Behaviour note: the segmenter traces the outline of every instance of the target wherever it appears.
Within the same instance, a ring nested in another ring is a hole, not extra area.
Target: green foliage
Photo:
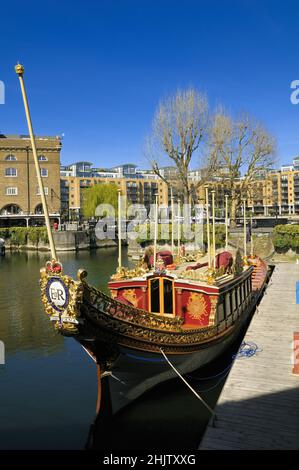
[[[12,227],[8,228],[0,228],[0,237],[10,241],[12,245],[24,245],[28,244],[37,246],[40,241],[47,244],[48,239],[46,227]]]
[[[219,248],[225,245],[225,225],[215,225],[215,240],[216,248]],[[203,238],[204,243],[207,244],[207,229],[206,225],[204,225],[204,229]],[[212,227],[211,223],[209,227],[210,237],[210,242],[212,245]]]
[[[48,235],[46,227],[41,227],[37,230],[39,230],[39,242],[43,242],[45,244],[49,243]]]
[[[27,239],[28,229],[25,227],[13,227],[10,232],[10,239],[12,244],[15,245],[24,245],[27,243]]]
[[[31,243],[33,245],[37,245],[39,240],[39,233],[36,229],[35,227],[28,227],[27,237],[27,241]]]
[[[243,270],[243,261],[241,253],[239,248],[238,248],[236,253],[234,265],[233,269],[236,275],[238,275],[242,274]]]
[[[299,250],[299,225],[277,225],[273,231],[273,244],[277,252],[284,252],[290,249],[297,251]]]
[[[9,228],[0,228],[0,238],[6,239],[9,238]]]
[[[85,218],[95,217],[96,213],[96,209],[98,205],[103,204],[109,204],[117,211],[118,200],[118,196],[117,187],[114,183],[101,183],[90,187],[83,190],[83,213]]]

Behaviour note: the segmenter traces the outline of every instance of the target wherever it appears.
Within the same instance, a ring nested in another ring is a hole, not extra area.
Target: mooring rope
[[[214,418],[216,418],[216,415],[212,408],[206,403],[203,399],[191,386],[179,372],[175,367],[170,361],[164,352],[163,349],[160,348],[160,350],[165,359],[170,366],[175,372],[179,377],[187,386],[191,391],[203,404],[208,410],[213,417]]]
[[[225,369],[218,373],[214,375],[205,377],[196,377],[189,375],[185,376],[191,379],[197,381],[207,381],[215,379],[219,377],[221,378],[212,386],[208,388],[199,390],[202,393],[207,393],[215,388],[226,378],[230,371],[236,359],[244,358],[248,358],[253,356],[262,351],[262,348],[258,347],[257,343],[251,342],[247,342],[243,341],[237,353],[232,356],[232,361]]]
[[[238,351],[235,355],[232,356],[233,360],[248,357],[246,358],[251,357],[262,351],[262,347],[261,349],[256,343],[252,342],[247,342],[243,341]]]

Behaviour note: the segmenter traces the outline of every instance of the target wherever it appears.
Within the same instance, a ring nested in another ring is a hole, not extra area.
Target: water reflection
[[[0,340],[4,341],[6,352],[6,364],[0,367],[0,449],[75,449],[84,447],[90,424],[94,416],[97,388],[95,366],[77,342],[70,338],[64,338],[54,331],[42,308],[39,285],[39,270],[50,257],[47,253],[25,252],[21,253],[7,253],[5,257],[0,258]],[[105,290],[108,278],[115,269],[117,262],[117,250],[113,248],[91,252],[71,253],[63,253],[58,256],[63,264],[65,272],[74,275],[80,267],[87,268],[89,282]]]

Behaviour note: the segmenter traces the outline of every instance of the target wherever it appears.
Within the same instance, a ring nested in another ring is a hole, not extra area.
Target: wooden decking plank
[[[252,357],[243,359],[236,359],[233,364],[215,410],[218,418],[215,427],[208,425],[200,446],[200,450],[217,449],[299,449],[299,377],[292,374],[292,366],[291,361],[293,333],[299,330],[299,307],[296,303],[296,282],[299,278],[299,265],[282,263],[277,266],[262,300],[244,338],[245,342],[254,342],[262,350]]]

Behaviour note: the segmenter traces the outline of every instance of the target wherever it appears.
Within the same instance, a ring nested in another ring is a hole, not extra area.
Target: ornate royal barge
[[[99,367],[99,379],[106,376],[110,383],[115,411],[137,397],[153,386],[177,375],[165,360],[164,353],[168,356],[178,372],[183,375],[206,364],[221,354],[236,337],[254,309],[266,281],[268,271],[266,263],[257,257],[250,258],[237,267],[229,253],[225,252],[218,255],[219,269],[211,269],[203,265],[182,261],[174,270],[171,253],[167,254],[171,260],[171,270],[156,253],[159,265],[151,269],[138,268],[130,271],[123,268],[109,281],[110,297],[87,283],[87,272],[79,270],[77,280],[63,274],[62,267],[57,261],[49,262],[41,272],[42,298],[46,312],[57,330],[64,335],[74,337],[88,351]]]
[[[251,253],[251,257],[246,257],[246,210],[244,202],[244,257],[237,251],[235,261],[228,251],[216,254],[215,243],[215,223],[214,194],[212,194],[213,250],[210,245],[208,189],[206,190],[207,218],[208,262],[200,264],[199,259],[190,260],[178,249],[175,263],[173,257],[174,251],[157,253],[158,211],[156,196],[155,239],[153,254],[145,253],[142,265],[131,271],[121,266],[121,236],[119,232],[119,268],[109,281],[110,297],[88,283],[86,271],[80,269],[76,279],[63,273],[63,269],[57,257],[39,165],[30,114],[23,79],[24,68],[19,64],[15,68],[19,78],[28,126],[51,252],[51,259],[41,271],[41,292],[46,314],[60,333],[66,336],[73,336],[85,349],[97,364],[99,389],[98,398],[98,411],[101,403],[103,380],[112,398],[112,408],[116,411],[155,385],[180,374],[181,376],[206,364],[221,354],[236,337],[243,324],[247,322],[257,303],[267,279],[268,269],[266,263]],[[180,226],[178,221],[178,245],[180,241]],[[119,203],[119,230],[121,229]],[[228,243],[226,228],[226,248]],[[227,201],[226,197],[226,220],[227,216]]]

